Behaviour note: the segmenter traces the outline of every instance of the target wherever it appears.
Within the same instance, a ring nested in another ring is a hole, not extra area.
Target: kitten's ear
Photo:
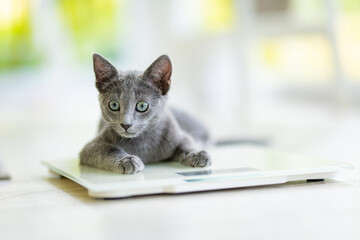
[[[94,71],[96,78],[96,86],[100,93],[101,92],[103,91],[107,83],[113,80],[113,78],[117,76],[119,74],[118,73],[116,69],[110,62],[100,55],[94,52],[93,57],[93,65]]]
[[[160,90],[164,96],[168,91],[170,87],[171,82],[172,66],[170,59],[167,55],[162,55],[153,62],[144,73],[143,78],[145,79],[144,80],[148,81]]]

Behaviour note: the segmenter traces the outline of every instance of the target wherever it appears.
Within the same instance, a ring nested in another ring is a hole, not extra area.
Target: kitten
[[[188,115],[178,110],[167,108],[167,95],[170,87],[172,70],[172,65],[168,55],[162,55],[151,64],[144,72],[135,71],[119,72],[108,60],[97,54],[93,54],[93,65],[96,78],[96,87],[99,92],[99,99],[102,115],[100,122],[98,135],[80,151],[80,164],[118,173],[130,174],[139,172],[144,169],[144,164],[168,160],[179,162],[184,165],[194,167],[205,167],[211,165],[211,158],[207,152],[198,150],[200,146],[209,143],[209,135],[203,126]]]

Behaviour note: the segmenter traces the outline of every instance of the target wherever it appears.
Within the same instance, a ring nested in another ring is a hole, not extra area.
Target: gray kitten
[[[96,80],[96,87],[99,92],[99,99],[102,115],[98,135],[80,151],[80,164],[114,172],[127,174],[136,173],[144,169],[144,164],[168,160],[179,162],[184,165],[194,167],[205,167],[211,165],[211,158],[207,152],[198,150],[200,146],[205,146],[209,141],[209,135],[203,126],[185,113],[167,107],[167,94],[170,88],[172,69],[172,65],[168,56],[162,55],[151,64],[145,72],[131,71],[124,72],[118,71],[109,61],[97,54],[93,54],[93,63]]]

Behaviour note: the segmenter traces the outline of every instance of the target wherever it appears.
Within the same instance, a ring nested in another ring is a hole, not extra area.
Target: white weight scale
[[[282,153],[258,147],[240,146],[228,146],[215,148],[209,151],[212,157],[213,165],[206,168],[195,168],[187,167],[175,162],[165,162],[146,165],[142,172],[132,175],[125,175],[114,173],[79,165],[79,161],[75,159],[66,161],[44,161],[43,163],[52,171],[60,175],[70,179],[88,189],[89,195],[96,198],[119,198],[132,196],[165,193],[182,193],[257,186],[286,183],[290,181],[307,180],[319,180],[335,177],[336,173],[342,170],[355,168],[349,164],[289,154]]]

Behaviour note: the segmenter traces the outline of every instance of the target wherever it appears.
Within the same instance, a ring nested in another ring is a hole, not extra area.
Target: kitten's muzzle
[[[126,132],[132,125],[133,124],[120,124],[120,126],[124,129],[125,129]]]

